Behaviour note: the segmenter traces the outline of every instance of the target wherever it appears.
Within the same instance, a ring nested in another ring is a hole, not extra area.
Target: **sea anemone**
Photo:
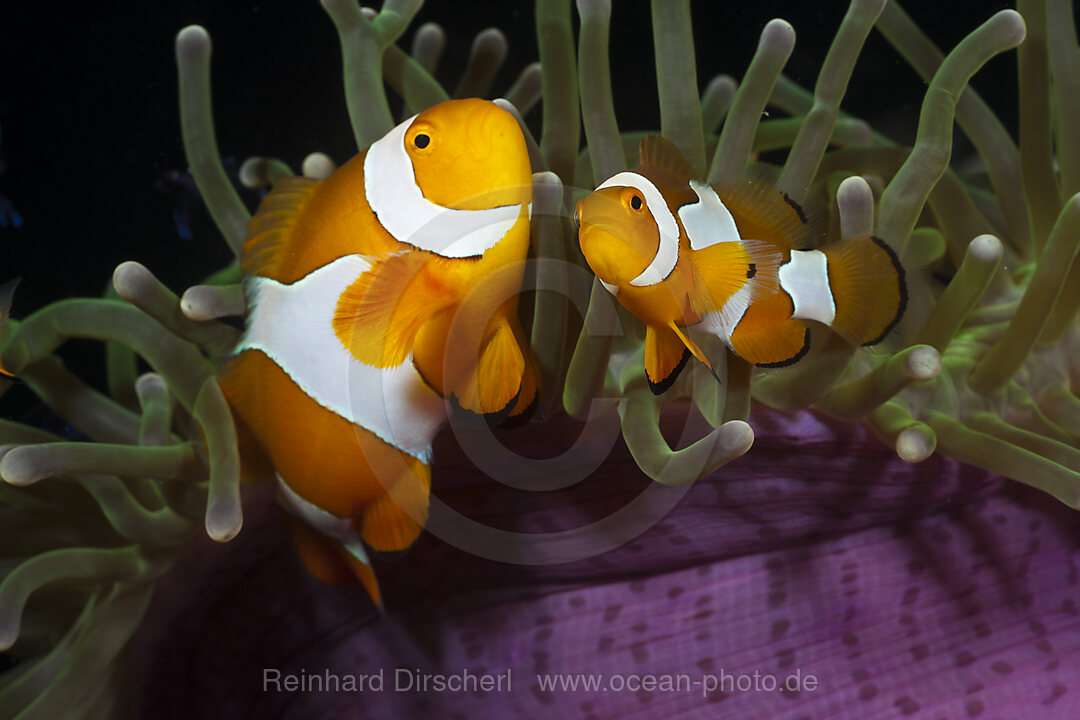
[[[1080,58],[1069,2],[1032,0],[992,16],[943,57],[895,2],[853,0],[822,63],[813,94],[781,74],[795,41],[791,24],[769,21],[742,81],[717,75],[699,95],[697,73],[710,48],[696,50],[689,0],[653,0],[652,20],[661,134],[674,141],[704,178],[736,177],[756,155],[782,162],[778,183],[791,197],[831,208],[830,238],[873,233],[895,247],[912,277],[910,306],[889,352],[856,351],[816,327],[810,355],[787,372],[759,375],[729,352],[719,364],[721,384],[698,368],[657,399],[641,372],[641,330],[584,271],[567,208],[598,181],[626,167],[642,131],[617,118],[608,43],[611,2],[579,0],[577,43],[570,0],[537,0],[535,12],[540,65],[528,65],[504,96],[523,117],[542,98],[540,129],[522,119],[536,173],[532,262],[523,304],[543,381],[533,432],[453,425],[437,446],[431,533],[400,562],[380,564],[389,612],[380,618],[354,590],[331,591],[304,577],[288,550],[265,489],[250,491],[242,533],[237,438],[214,372],[239,333],[227,319],[245,311],[235,262],[178,296],[137,262],[116,267],[111,299],[63,299],[10,324],[0,354],[5,367],[71,428],[71,438],[8,419],[0,424],[4,579],[0,585],[1,717],[97,717],[132,711],[151,715],[402,716],[420,712],[468,715],[499,704],[505,714],[689,714],[712,702],[749,717],[979,716],[985,709],[1045,705],[1045,717],[1065,716],[1077,621],[1074,509],[1080,501],[1080,401],[1072,393],[1080,288],[1080,127],[1075,124]],[[420,0],[388,0],[377,15],[348,0],[322,0],[339,34],[353,137],[362,149],[394,124],[383,81],[415,112],[453,95],[489,95],[507,43],[497,30],[479,33],[461,82],[451,94],[432,78],[447,35],[431,24],[419,28],[409,55],[395,44],[419,10]],[[183,141],[194,182],[227,246],[238,252],[250,212],[220,163],[210,108],[208,33],[190,26],[177,37]],[[900,145],[840,108],[861,48],[875,26],[928,83],[912,148]],[[1019,46],[1019,145],[967,83],[989,58]],[[393,691],[401,667],[407,676],[514,673],[511,693]],[[386,674],[379,692],[267,692],[267,670],[303,679]],[[69,337],[106,343],[106,393],[95,390],[53,356]],[[246,186],[262,187],[293,171],[281,160],[254,159],[240,171]],[[975,171],[950,167],[954,118],[975,151]],[[599,686],[545,688],[539,677],[581,678],[591,671]],[[317,177],[333,171],[328,157],[305,159],[301,172]],[[134,676],[129,678],[129,644],[153,599],[153,608],[136,641]]]

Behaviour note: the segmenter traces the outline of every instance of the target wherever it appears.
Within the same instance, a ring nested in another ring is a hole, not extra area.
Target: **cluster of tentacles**
[[[863,420],[906,461],[920,462],[936,451],[1038,488],[1075,508],[1080,502],[1080,401],[1073,393],[1080,303],[1080,138],[1080,59],[1069,2],[1028,0],[989,19],[944,58],[894,2],[853,0],[810,94],[780,74],[795,42],[791,25],[770,21],[743,81],[719,75],[699,98],[688,0],[652,1],[662,133],[711,181],[737,176],[757,152],[788,150],[779,185],[797,201],[822,192],[833,212],[831,238],[874,233],[895,247],[912,276],[952,277],[948,284],[911,283],[912,308],[901,325],[901,348],[891,353],[856,351],[817,327],[811,354],[790,371],[761,376],[728,352],[720,364],[722,384],[695,370],[659,399],[651,394],[641,367],[641,328],[592,283],[580,256],[568,208],[597,181],[626,168],[642,133],[620,130],[614,113],[608,53],[610,0],[577,0],[581,31],[575,44],[570,0],[537,0],[540,63],[528,66],[505,95],[505,106],[524,115],[542,98],[542,133],[537,141],[524,124],[535,175],[531,334],[543,381],[537,423],[564,413],[587,424],[617,411],[623,437],[641,471],[662,484],[689,484],[750,450],[754,432],[746,422],[752,399],[783,411],[808,407],[845,421]],[[68,707],[108,716],[124,679],[119,662],[161,576],[201,526],[216,540],[227,541],[240,531],[239,461],[232,419],[214,377],[239,332],[219,319],[244,313],[236,264],[177,297],[138,263],[124,263],[114,273],[115,298],[58,301],[11,325],[2,345],[3,365],[89,442],[67,442],[35,428],[0,420],[0,518],[0,656],[12,668],[0,676],[0,717],[73,717]],[[410,54],[397,47],[421,0],[388,0],[377,15],[348,0],[322,0],[341,36],[348,106],[358,148],[364,148],[394,125],[384,85],[390,85],[411,113],[451,97],[432,77],[446,37],[434,24],[419,28]],[[184,145],[196,183],[226,242],[238,252],[249,215],[221,166],[214,138],[209,89],[209,36],[192,26],[177,39]],[[913,149],[897,146],[839,108],[861,46],[875,25],[929,84]],[[966,83],[989,58],[1019,46],[1020,137],[1018,145]],[[487,96],[506,49],[503,35],[492,29],[477,36],[468,68],[454,96]],[[68,338],[90,338],[106,344],[109,391],[99,393],[52,355]],[[662,406],[688,400],[713,429],[673,450],[659,428]],[[971,139],[985,167],[985,177],[961,178],[948,167],[954,119]],[[281,160],[255,159],[244,168],[245,183],[263,186],[294,172]],[[316,153],[302,165],[305,175],[324,177],[335,166]],[[766,105],[788,117],[761,120]],[[138,376],[140,361],[154,371]]]

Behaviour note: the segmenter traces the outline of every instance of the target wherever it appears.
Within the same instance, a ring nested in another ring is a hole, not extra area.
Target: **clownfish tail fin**
[[[870,235],[843,240],[825,247],[822,251],[827,259],[828,282],[835,304],[835,317],[831,324],[832,329],[852,345],[874,345],[885,339],[897,325],[907,308],[908,296],[905,272],[895,251],[881,239]]]

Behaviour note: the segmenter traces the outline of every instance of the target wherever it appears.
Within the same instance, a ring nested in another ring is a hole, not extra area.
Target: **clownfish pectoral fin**
[[[705,354],[697,344],[687,335],[683,329],[671,322],[668,327],[672,330],[687,350],[705,366],[719,384],[722,382]]]
[[[366,507],[352,522],[353,527],[372,550],[379,552],[394,552],[406,549],[416,541],[424,527],[428,515],[430,488],[430,468],[423,463],[411,458],[407,460],[403,457],[403,462],[408,462],[412,471],[403,473],[387,488],[387,492]]]
[[[453,391],[454,399],[462,409],[500,421],[514,408],[523,387],[523,379],[526,369],[525,355],[509,322],[499,321],[489,335],[475,365],[465,375],[462,387]]]
[[[647,326],[644,347],[644,363],[647,381],[652,392],[657,395],[662,394],[674,384],[692,354],[689,348],[676,333],[666,328]]]
[[[835,302],[835,317],[831,324],[832,329],[852,345],[874,345],[884,340],[898,323],[906,310],[908,296],[904,270],[894,250],[881,239],[870,236],[845,239],[822,249],[827,259],[828,284]]]
[[[13,301],[16,288],[21,280],[21,278],[16,278],[0,286],[0,348],[7,339],[10,316],[10,311]],[[9,377],[15,376],[4,367],[0,360],[0,374]]]
[[[424,271],[430,258],[424,252],[407,252],[379,259],[340,295],[333,321],[334,329],[339,339],[358,361],[377,367],[397,367],[409,356],[416,334],[425,321],[451,302],[444,293],[428,286],[430,282]]]

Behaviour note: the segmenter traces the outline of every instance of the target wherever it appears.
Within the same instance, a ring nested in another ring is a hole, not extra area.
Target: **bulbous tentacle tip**
[[[213,540],[220,543],[228,542],[237,536],[242,529],[243,521],[241,506],[238,502],[221,502],[208,506],[205,518],[205,525],[208,536]]]
[[[314,152],[304,158],[301,167],[301,172],[304,177],[316,179],[324,179],[328,177],[337,169],[337,165],[326,153]]]
[[[269,178],[266,167],[268,159],[260,156],[253,156],[246,159],[241,165],[238,175],[240,183],[245,187],[249,189],[255,189],[263,187],[269,184]]]
[[[995,236],[990,234],[984,234],[976,237],[969,243],[968,252],[974,259],[986,264],[995,263],[1002,257],[1003,251],[1003,245],[999,239]]]
[[[932,347],[927,345],[913,348],[906,358],[906,367],[909,377],[914,381],[928,381],[936,378],[942,368],[942,360],[938,351]]]
[[[475,36],[472,53],[482,53],[487,57],[498,63],[503,62],[508,51],[508,41],[506,36],[499,28],[491,27],[481,31]]]
[[[921,422],[916,424],[900,432],[897,436],[895,443],[895,451],[902,460],[909,463],[919,463],[929,458],[934,452],[936,448],[936,435],[932,429]]]
[[[48,472],[42,473],[42,462],[47,462],[48,458],[37,452],[35,446],[26,446],[11,445],[0,448],[2,455],[0,459],[0,478],[10,485],[18,487],[23,487],[31,485],[44,477],[48,476]]]
[[[789,51],[794,47],[796,34],[792,25],[787,21],[780,18],[774,18],[767,23],[763,29],[760,38],[759,46],[767,46],[775,48],[785,48]]]
[[[209,53],[211,49],[211,40],[208,31],[202,26],[196,24],[185,27],[178,32],[175,43],[175,51],[178,58],[188,58],[201,56]]]
[[[135,261],[125,261],[116,267],[113,274],[113,286],[119,296],[132,303],[154,280],[152,273],[143,265]]]
[[[1026,25],[1024,19],[1017,11],[1011,9],[1007,9],[998,12],[987,21],[987,24],[993,23],[1001,28],[1005,33],[1010,47],[1015,47],[1021,44],[1024,40],[1026,36]]]
[[[153,372],[148,372],[139,376],[135,382],[135,391],[140,398],[160,397],[168,393],[168,386],[164,379],[160,374]]]

